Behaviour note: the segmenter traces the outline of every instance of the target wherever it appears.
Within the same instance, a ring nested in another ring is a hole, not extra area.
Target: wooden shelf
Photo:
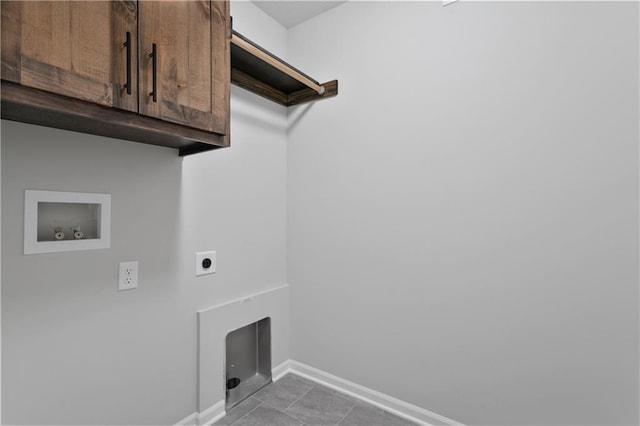
[[[23,86],[3,80],[1,84],[2,95],[0,117],[5,119],[127,140],[178,149],[181,156],[192,154],[229,146],[229,138],[224,136],[110,107],[106,107],[53,93]]]
[[[1,105],[0,118],[74,131],[139,142],[178,149],[181,156],[202,152],[229,146],[229,137],[127,111],[20,85],[13,82],[1,80]],[[338,81],[334,80],[321,84],[315,80],[234,31],[231,46],[231,83],[285,106],[290,106],[332,97],[338,95]]]
[[[290,106],[337,96],[338,92],[338,81],[334,80],[321,84],[307,75],[233,30],[231,46],[231,83],[285,106]],[[324,88],[324,93],[320,94],[311,87]]]

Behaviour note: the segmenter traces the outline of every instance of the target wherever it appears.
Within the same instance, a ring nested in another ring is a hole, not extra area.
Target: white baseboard
[[[226,415],[225,406],[225,401],[221,400],[203,412],[201,413],[194,413],[174,425],[175,426],[201,426],[210,425],[221,419]],[[274,382],[290,371],[289,364],[289,359],[278,366],[272,368],[272,375]]]
[[[272,380],[275,381],[279,380],[280,378],[292,370],[290,366],[291,360],[287,360],[277,366],[272,368]]]
[[[446,417],[417,406],[347,380],[318,369],[293,360],[290,360],[277,367],[282,371],[284,371],[283,376],[287,372],[291,372],[330,388],[346,394],[378,407],[386,411],[421,425],[430,426],[435,425],[464,426],[464,425]]]
[[[225,400],[221,400],[203,412],[197,414],[197,425],[203,426],[206,425],[210,425],[214,423],[226,415],[225,408]]]
[[[463,424],[438,414],[342,378],[302,363],[292,360],[288,360],[271,369],[273,381],[277,381],[286,374],[291,372],[322,385],[366,402],[398,416],[424,426],[444,425],[449,426],[465,426]],[[175,426],[210,425],[225,416],[225,401],[221,400],[202,413],[194,413],[181,421]]]
[[[197,420],[198,414],[199,413],[195,412],[181,420],[174,424],[174,426],[196,426],[197,424]]]

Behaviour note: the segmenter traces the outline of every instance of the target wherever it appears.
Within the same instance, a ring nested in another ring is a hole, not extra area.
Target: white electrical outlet
[[[197,252],[195,258],[195,275],[197,276],[209,274],[212,274],[216,272],[216,251],[208,251],[206,252]]]
[[[120,291],[133,289],[137,288],[138,284],[138,261],[132,261],[130,262],[121,262],[119,265],[119,281],[118,290]]]

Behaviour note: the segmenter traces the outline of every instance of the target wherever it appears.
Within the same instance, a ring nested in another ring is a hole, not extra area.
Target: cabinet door
[[[137,111],[137,57],[136,53],[137,21],[137,5],[135,1],[2,1],[2,78],[16,83],[107,106],[113,106],[132,111]],[[127,52],[131,54],[130,95],[124,86],[127,82]],[[130,48],[123,46],[130,32]]]
[[[157,118],[221,134],[227,134],[229,125],[229,50],[230,30],[229,5],[227,1],[187,1],[143,1],[139,3],[139,46],[140,82],[139,113]],[[155,57],[151,56],[155,44]]]

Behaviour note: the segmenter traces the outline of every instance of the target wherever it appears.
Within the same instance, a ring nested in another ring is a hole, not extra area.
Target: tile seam
[[[292,403],[286,407],[283,411],[289,408],[299,401],[302,398],[306,395],[313,389],[315,388],[315,385],[312,385],[310,389],[309,389],[305,392]]]
[[[325,389],[337,394],[340,396],[344,395],[342,393],[329,389],[322,385],[317,384],[312,386],[309,390],[288,407],[285,410],[290,408],[297,402],[312,390],[316,388],[320,390],[324,390]],[[339,422],[334,425],[338,426],[355,407],[358,403],[354,401],[352,406]],[[303,420],[295,416],[293,413],[284,413],[300,421],[304,424],[306,424]],[[349,400],[344,399],[347,401]]]
[[[286,410],[293,406],[296,403],[302,398],[315,388],[314,384],[312,387],[303,394],[291,404],[283,410],[281,411],[285,414],[299,421],[303,424],[307,424],[303,420],[297,417],[294,414],[290,413],[286,413],[285,409]]]
[[[265,402],[262,404],[265,405],[284,415],[300,422],[302,426],[306,425],[305,424],[303,421],[297,418],[290,414],[286,413],[282,410],[276,408],[269,404]]]
[[[353,411],[357,404],[358,403],[354,403],[352,407],[349,410],[337,424],[338,425],[340,425],[349,414]]]
[[[259,407],[264,404],[267,404],[259,400],[257,401],[260,401],[260,404],[259,404],[251,410],[248,412],[246,414],[235,421],[229,426],[231,426],[235,425],[237,423]]]

